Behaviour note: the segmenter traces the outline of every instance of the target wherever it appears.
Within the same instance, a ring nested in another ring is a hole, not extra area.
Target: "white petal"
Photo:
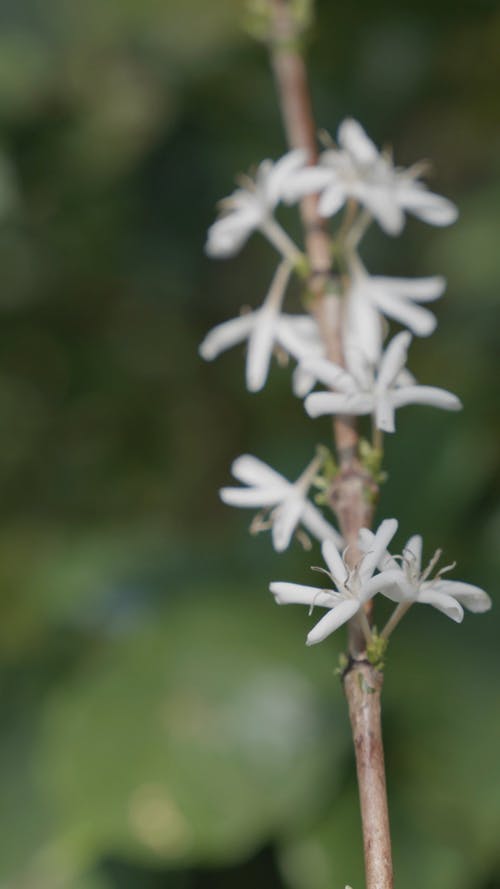
[[[460,604],[452,597],[444,593],[438,592],[432,589],[424,589],[419,592],[417,602],[424,604],[428,604],[436,608],[459,624],[463,619],[464,613]]]
[[[338,129],[337,136],[338,142],[340,146],[351,154],[359,164],[366,165],[376,162],[379,157],[379,153],[375,145],[367,135],[362,126],[355,120],[351,118],[346,118],[340,125]]]
[[[322,358],[307,358],[302,363],[305,370],[314,375],[316,379],[324,384],[345,394],[350,395],[356,393],[357,389],[356,383],[351,374],[339,365]]]
[[[323,217],[329,217],[335,215],[341,208],[344,204],[347,198],[347,194],[344,186],[339,182],[332,182],[332,184],[326,187],[319,200],[318,207],[319,214]]]
[[[360,567],[360,575],[364,581],[371,577],[384,553],[395,534],[398,526],[397,519],[387,519],[380,524],[374,536],[371,549],[363,558]]]
[[[372,412],[374,404],[373,396],[363,393],[351,395],[329,393],[327,392],[311,393],[305,400],[304,405],[309,416],[314,418],[326,414],[364,415]]]
[[[228,505],[246,508],[259,508],[273,506],[281,501],[283,494],[282,488],[233,488],[227,487],[220,489],[219,494],[222,501]]]
[[[459,398],[455,395],[443,389],[435,387],[415,385],[417,386],[406,386],[392,390],[390,394],[390,399],[395,407],[399,407],[411,404],[422,404],[437,407],[445,410],[456,411],[461,409],[462,405]]]
[[[396,295],[395,293],[385,292],[381,288],[377,290],[375,299],[379,310],[389,317],[401,323],[418,336],[428,336],[435,330],[437,323],[435,316],[428,310],[418,305],[415,305],[408,300]]]
[[[402,278],[394,277],[376,276],[371,278],[371,282],[377,286],[397,296],[408,298],[418,302],[426,302],[433,301],[440,297],[444,291],[446,286],[446,279],[441,276],[433,276],[417,278]]]
[[[407,597],[404,592],[402,588],[403,584],[400,585],[395,584],[386,586],[379,591],[384,597],[389,599],[393,602],[399,603],[407,600]]]
[[[274,342],[276,326],[276,313],[266,308],[260,310],[255,324],[249,338],[246,368],[246,379],[247,387],[250,392],[259,392],[265,384],[267,378]]]
[[[458,216],[458,211],[455,205],[450,201],[442,196],[436,195],[428,191],[419,183],[415,183],[413,188],[406,188],[400,191],[400,197],[402,204],[405,208],[423,221],[436,226],[446,226],[455,222]]]
[[[411,562],[415,567],[419,575],[421,570],[423,541],[421,535],[413,535],[407,542],[403,550],[403,558]]]
[[[371,598],[377,593],[384,593],[389,590],[389,598],[395,596],[394,587],[398,588],[401,599],[407,598],[412,591],[412,587],[408,584],[403,573],[400,568],[396,567],[395,569],[386,570],[370,578],[363,583],[361,594],[361,599],[364,602]]]
[[[303,526],[320,541],[326,540],[330,540],[338,547],[342,546],[342,538],[335,528],[325,519],[319,510],[310,502],[306,501],[303,506],[302,516],[301,521]]]
[[[433,584],[433,588],[438,591],[446,594],[456,599],[470,611],[478,613],[482,613],[490,609],[492,604],[491,599],[485,591],[478,587],[467,583],[450,580],[441,580]]]
[[[376,364],[380,358],[382,342],[382,319],[368,295],[367,290],[361,286],[352,288],[347,297],[347,329],[346,334],[347,338],[351,337],[367,358],[372,364]]]
[[[288,546],[295,529],[300,520],[303,504],[303,498],[293,491],[273,513],[272,536],[274,549],[278,552],[283,552]]]
[[[385,389],[389,388],[404,365],[406,360],[408,348],[411,341],[411,336],[406,330],[394,336],[387,347],[381,360],[379,372],[377,376],[377,387],[381,389]]]
[[[375,535],[369,528],[361,528],[358,535],[358,544],[360,549],[363,554],[368,553],[374,546]],[[386,551],[382,555],[377,565],[380,570],[401,570],[396,560]]]
[[[332,181],[332,172],[323,167],[318,166],[314,167],[306,167],[298,172],[286,182],[282,189],[283,201],[288,204],[294,203],[306,195],[322,191]]]
[[[253,204],[248,203],[244,208],[229,212],[214,222],[209,229],[205,248],[207,255],[216,258],[226,258],[235,254],[244,244],[254,229],[260,224],[262,215]]]
[[[353,193],[357,196],[359,201],[364,204],[385,232],[392,236],[397,236],[402,232],[404,225],[404,214],[396,201],[394,193],[390,186],[373,186],[360,183],[356,189],[353,189]]]
[[[299,604],[331,608],[334,601],[332,595],[328,592],[314,587],[285,582],[272,582],[269,588],[275,598],[276,604]]]
[[[304,398],[309,394],[316,384],[316,380],[314,376],[305,370],[303,366],[299,364],[294,370],[292,377],[292,388],[295,395],[300,398]]]
[[[394,408],[388,396],[380,396],[376,399],[375,406],[375,423],[378,429],[387,433],[394,433],[395,429],[395,413]]]
[[[302,149],[295,149],[287,153],[278,160],[272,167],[267,178],[266,188],[269,206],[274,208],[277,204],[287,192],[287,188],[292,185],[297,175],[297,171],[303,168],[308,158],[308,152]]]
[[[276,328],[276,340],[285,350],[288,353],[298,360],[302,359],[311,354],[312,347],[311,338],[311,329],[304,324],[298,324],[294,323],[294,316],[286,315],[281,315],[278,320]],[[320,343],[318,342],[316,348],[320,350]],[[297,315],[297,320],[301,317]]]
[[[264,486],[281,486],[283,490],[291,487],[291,483],[280,474],[259,459],[249,454],[245,454],[235,459],[232,464],[231,471],[235,478],[244,483],[249,485]]]
[[[348,576],[347,570],[343,560],[337,548],[331,540],[325,540],[322,545],[321,549],[323,558],[327,565],[329,570],[337,585],[340,586],[344,584]]]
[[[328,612],[315,626],[308,634],[306,642],[308,646],[321,642],[329,635],[346,622],[359,610],[360,604],[357,600],[351,599],[342,601]]]
[[[199,352],[202,358],[208,361],[215,359],[220,353],[242,341],[248,336],[255,323],[255,313],[249,313],[222,323],[213,328],[205,337],[199,347]]]

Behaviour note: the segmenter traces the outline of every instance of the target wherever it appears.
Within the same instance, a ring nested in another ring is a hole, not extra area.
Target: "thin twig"
[[[367,889],[393,889],[391,848],[380,715],[380,699],[383,677],[364,657],[366,643],[359,620],[350,621],[349,644],[352,664],[343,681],[348,702],[355,749],[363,832]],[[311,164],[317,160],[316,130],[304,61],[295,47],[294,21],[288,0],[269,0],[273,18],[272,61],[283,120],[290,147],[307,149]],[[377,486],[358,460],[358,434],[354,418],[338,417],[334,421],[334,436],[340,468],[332,492],[332,507],[336,513],[353,565],[359,561],[358,535],[360,527],[370,527]],[[313,295],[312,310],[324,341],[327,358],[343,366],[341,323],[342,301],[331,286],[332,256],[331,241],[323,220],[318,213],[316,196],[307,196],[300,202],[307,254],[312,272],[308,286]]]

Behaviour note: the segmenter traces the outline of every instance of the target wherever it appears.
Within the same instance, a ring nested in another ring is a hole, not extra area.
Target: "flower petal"
[[[419,593],[417,601],[423,604],[428,604],[436,608],[456,622],[458,623],[462,622],[464,615],[463,609],[459,603],[452,597],[444,593],[439,592],[432,588],[428,589],[421,589]]]
[[[383,230],[388,234],[392,236],[397,236],[402,232],[405,219],[404,214],[397,202],[395,196],[391,187],[386,185],[372,185],[359,182],[356,187],[352,189],[353,195],[367,208]]]
[[[382,389],[388,389],[393,383],[398,374],[404,366],[406,361],[407,353],[411,340],[411,336],[406,330],[394,336],[384,352],[380,364],[380,368],[377,377],[377,388]]]
[[[381,288],[377,288],[374,299],[378,308],[385,315],[401,323],[418,336],[428,336],[434,331],[437,325],[437,321],[434,315],[428,310],[418,305],[414,305],[411,301],[400,296],[392,292],[386,292]]]
[[[331,540],[325,540],[322,545],[321,549],[323,558],[326,563],[331,574],[337,586],[342,586],[345,582],[347,580],[348,574],[345,564],[337,548]]]
[[[331,608],[334,599],[330,593],[324,590],[309,586],[285,582],[271,582],[269,588],[275,599],[276,603],[280,605],[287,604],[299,604]]]
[[[395,430],[395,410],[388,396],[382,396],[382,395],[376,398],[375,407],[375,423],[378,429],[387,433],[393,433]]]
[[[360,602],[354,599],[349,599],[342,601],[331,609],[315,626],[308,634],[306,642],[308,646],[319,643],[350,619],[360,609]]]
[[[382,319],[376,307],[370,298],[367,288],[362,286],[352,287],[347,297],[346,338],[352,337],[353,341],[371,363],[376,364],[380,357],[382,345]]]
[[[254,200],[249,200],[247,194],[243,193],[247,199],[244,204],[242,203],[241,208],[230,211],[215,221],[209,228],[205,248],[207,255],[214,258],[228,258],[240,250],[254,229],[258,227],[261,221],[262,214]],[[238,196],[237,192],[229,201],[236,201]]]
[[[335,528],[326,520],[319,510],[310,501],[304,501],[301,522],[304,527],[320,541],[331,540],[335,546],[342,547],[342,538]]]
[[[446,279],[442,276],[434,276],[415,278],[403,278],[395,277],[375,276],[371,278],[371,282],[385,291],[393,293],[396,296],[410,299],[419,302],[425,302],[434,301],[442,295],[446,286]]]
[[[332,184],[327,186],[321,195],[318,204],[318,212],[323,217],[329,217],[335,215],[341,208],[344,204],[347,198],[347,194],[344,185],[336,181],[332,181]],[[330,171],[330,177],[333,175]]]
[[[378,593],[385,593],[387,590],[389,598],[394,598],[399,601],[410,597],[413,589],[411,585],[406,581],[405,576],[398,566],[394,569],[385,570],[375,575],[364,582],[361,593],[361,598],[364,603]],[[393,588],[399,589],[399,598],[397,593]]]
[[[227,487],[220,489],[219,494],[220,498],[225,504],[238,507],[249,508],[260,508],[273,506],[281,501],[283,494],[282,488],[236,488]]]
[[[324,358],[307,358],[301,363],[305,370],[314,375],[316,379],[325,385],[342,393],[349,395],[356,393],[357,389],[356,383],[353,377],[342,367]]]
[[[373,538],[371,549],[366,553],[361,562],[359,571],[363,582],[369,579],[372,575],[380,561],[396,532],[398,527],[398,523],[396,519],[385,519],[379,526]]]
[[[283,552],[288,546],[295,529],[300,520],[304,499],[302,495],[293,490],[293,487],[289,496],[273,511],[272,524],[272,538],[274,549],[278,552]]]
[[[405,386],[395,389],[390,392],[390,399],[395,407],[399,407],[411,404],[422,404],[437,407],[445,410],[456,411],[461,409],[462,405],[460,399],[455,395],[446,390],[435,387],[415,385],[416,386]]]
[[[304,398],[309,394],[316,384],[316,380],[314,376],[305,370],[304,366],[299,364],[295,368],[292,375],[292,387],[294,395],[300,398]]]
[[[490,596],[482,589],[478,587],[464,582],[449,580],[440,580],[432,586],[437,591],[444,593],[456,599],[469,610],[476,613],[482,613],[490,609],[492,604]]]
[[[413,187],[409,186],[398,189],[398,196],[406,210],[412,213],[423,221],[436,226],[446,226],[455,222],[458,217],[458,210],[452,202],[442,196],[434,194],[426,189],[421,183],[414,183]]]
[[[246,379],[247,389],[251,392],[258,392],[264,387],[268,374],[274,342],[276,326],[276,312],[265,307],[257,312],[258,317],[249,338],[246,368]]]
[[[358,163],[362,165],[368,165],[377,161],[380,155],[374,143],[367,135],[360,123],[351,118],[346,118],[340,125],[337,132],[337,137],[339,145],[353,156]]]
[[[222,323],[213,328],[205,337],[199,347],[199,353],[204,360],[210,361],[214,359],[222,352],[247,338],[253,328],[255,321],[255,313],[252,312],[238,317]]]
[[[303,149],[295,149],[288,152],[273,164],[267,176],[266,187],[268,205],[273,209],[287,192],[287,188],[292,186],[298,174],[298,171],[302,169],[308,160],[308,152]]]
[[[298,171],[295,175],[288,180],[282,189],[282,193],[283,199],[286,204],[292,204],[299,200],[304,196],[322,191],[332,181],[332,172],[324,167],[318,166],[310,166]]]
[[[292,485],[288,480],[265,463],[252,455],[244,454],[234,460],[231,467],[231,471],[234,477],[245,484],[260,486],[281,486],[283,491]]]
[[[305,409],[309,416],[314,418],[326,414],[366,415],[372,412],[374,404],[374,400],[372,395],[362,393],[350,395],[325,392],[316,392],[307,396],[304,403]]]
[[[415,567],[417,574],[420,574],[421,569],[423,540],[421,535],[413,535],[407,542],[403,550],[403,559],[412,563]]]

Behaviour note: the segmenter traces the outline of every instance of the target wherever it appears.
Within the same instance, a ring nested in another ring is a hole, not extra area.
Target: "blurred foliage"
[[[268,540],[247,537],[248,518],[219,504],[216,488],[227,482],[230,460],[243,451],[255,453],[292,476],[306,464],[319,436],[328,444],[328,422],[304,423],[301,405],[290,394],[287,370],[275,368],[264,394],[244,394],[241,354],[229,353],[213,366],[201,367],[196,348],[206,328],[261,298],[272,270],[273,254],[256,237],[232,263],[208,263],[201,250],[215,202],[232,188],[233,174],[285,148],[264,49],[244,34],[244,4],[221,0],[89,0],[81,5],[58,0],[5,0],[0,9],[0,425],[0,540],[2,725],[0,731],[0,886],[4,889],[203,889],[255,885],[307,889],[363,884],[359,817],[345,706],[334,670],[342,639],[306,651],[307,614],[299,609],[276,609],[266,591],[270,578],[304,578],[319,555],[304,556],[298,545],[278,560]],[[449,387],[464,397],[465,412],[452,417],[417,408],[404,413],[388,449],[389,482],[384,488],[379,515],[401,517],[401,543],[416,530],[459,562],[460,575],[495,593],[500,570],[498,261],[495,229],[500,183],[497,101],[500,19],[494,3],[318,2],[308,52],[318,122],[332,132],[346,113],[359,117],[379,144],[392,139],[399,163],[432,157],[435,190],[451,195],[461,207],[461,221],[450,231],[435,231],[411,221],[397,244],[374,231],[366,241],[366,264],[375,274],[447,274],[449,291],[437,309],[441,326],[431,341],[414,345],[412,366],[421,380]],[[495,778],[500,737],[498,615],[469,617],[460,629],[425,609],[406,620],[389,649],[385,699],[385,734],[398,885],[413,889],[494,889],[500,885],[500,792]]]

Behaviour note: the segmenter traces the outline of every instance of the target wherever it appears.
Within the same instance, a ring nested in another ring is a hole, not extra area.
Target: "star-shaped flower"
[[[351,280],[346,302],[346,341],[355,343],[371,363],[375,363],[379,360],[382,349],[383,327],[383,316],[396,320],[418,336],[428,336],[434,331],[437,322],[435,316],[420,304],[436,300],[443,293],[445,286],[445,278],[438,276],[412,279],[369,275],[357,256],[353,256],[349,264]]]
[[[286,234],[277,224],[273,218],[274,211],[280,201],[285,200],[288,204],[294,179],[307,163],[307,152],[300,149],[289,152],[274,163],[270,160],[264,160],[259,165],[254,179],[247,177],[242,178],[241,187],[220,202],[221,215],[209,228],[206,246],[206,251],[210,256],[224,258],[234,255],[244,244],[253,231],[258,230],[265,234],[278,250],[291,258],[291,253],[300,254]]]
[[[298,360],[318,353],[319,334],[314,319],[306,315],[294,315],[282,313],[281,308],[283,296],[290,274],[290,265],[285,261],[279,265],[266,298],[260,308],[218,325],[207,334],[199,348],[200,355],[206,360],[213,360],[222,352],[243,341],[248,340],[246,368],[246,381],[247,389],[252,392],[260,391],[266,382],[272,355],[276,347]],[[304,383],[311,380],[303,376],[296,377],[294,383],[297,394],[305,394]]]
[[[346,414],[358,415],[373,414],[376,426],[384,432],[395,432],[395,409],[410,404],[425,404],[448,410],[460,410],[461,403],[457,396],[440,388],[415,384],[406,382],[406,371],[404,367],[411,336],[408,332],[404,331],[393,338],[387,347],[379,363],[377,375],[359,351],[347,356],[349,371],[323,359],[304,360],[304,367],[323,383],[337,391],[333,392],[315,392],[309,395],[304,402],[307,413],[312,417],[328,414]]]
[[[396,578],[394,585],[383,588],[383,594],[395,602],[409,604],[416,602],[433,606],[455,621],[462,622],[464,614],[462,605],[472,612],[480,613],[489,610],[491,606],[491,600],[487,593],[479,587],[459,581],[442,579],[442,575],[452,569],[454,565],[447,566],[441,569],[432,578],[431,575],[441,555],[439,549],[422,572],[422,536],[415,535],[408,540],[399,562],[387,552],[383,553],[378,562],[379,570],[392,572]],[[372,549],[375,545],[374,536],[367,528],[360,532],[360,547],[365,551]]]
[[[341,545],[342,540],[339,534],[326,520],[321,513],[307,498],[308,491],[320,465],[320,460],[315,458],[296,482],[292,483],[262,461],[251,455],[242,455],[234,461],[231,470],[235,478],[247,485],[247,488],[223,488],[220,492],[221,499],[227,504],[239,507],[256,508],[268,512],[267,521],[261,512],[253,523],[253,530],[257,531],[271,528],[274,549],[279,552],[284,551],[288,546],[296,528],[300,525],[322,542],[328,540],[334,544]]]
[[[368,600],[376,594],[393,585],[397,576],[394,571],[384,571],[374,576],[379,560],[396,532],[398,524],[394,518],[382,522],[373,538],[373,545],[354,568],[350,567],[339,553],[332,541],[325,541],[322,545],[322,555],[328,567],[326,572],[333,582],[335,589],[321,589],[305,585],[283,582],[272,582],[269,587],[278,604],[302,604],[310,606],[311,611],[315,605],[329,610],[307,635],[307,644],[312,645],[322,641],[356,614]]]
[[[378,150],[357,121],[347,118],[340,124],[337,137],[339,148],[326,150],[321,156],[319,167],[326,172],[325,183],[319,202],[319,212],[324,216],[332,216],[342,207],[348,198],[352,198],[365,207],[388,235],[399,235],[403,229],[406,211],[411,213],[430,225],[443,226],[453,223],[457,217],[457,210],[453,203],[443,197],[431,193],[419,179],[422,169],[421,163],[407,169],[395,167],[389,154]],[[295,187],[300,186],[300,178]]]

